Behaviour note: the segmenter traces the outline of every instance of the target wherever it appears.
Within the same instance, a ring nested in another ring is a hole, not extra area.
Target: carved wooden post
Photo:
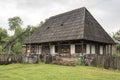
[[[90,56],[92,51],[91,52],[92,47],[91,49],[91,42],[90,45]]]
[[[82,44],[82,56],[83,54],[83,41],[81,42]]]
[[[58,55],[60,55],[60,43],[59,42],[57,43],[58,47]]]

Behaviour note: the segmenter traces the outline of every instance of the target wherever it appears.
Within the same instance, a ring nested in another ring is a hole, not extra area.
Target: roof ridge
[[[86,7],[80,7],[82,8],[73,9],[59,14],[49,17],[49,19],[52,18],[60,16],[64,14],[65,14],[78,10],[82,9],[86,9]]]

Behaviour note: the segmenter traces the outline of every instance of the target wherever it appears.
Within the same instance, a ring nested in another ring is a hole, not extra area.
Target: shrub
[[[120,57],[120,53],[116,53],[116,54],[111,55],[114,57]]]
[[[0,53],[2,53],[2,46],[0,44]]]

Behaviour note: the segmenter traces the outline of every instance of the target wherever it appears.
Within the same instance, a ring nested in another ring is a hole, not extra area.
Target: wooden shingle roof
[[[31,39],[28,39],[25,43],[25,44],[34,43],[40,43],[51,42],[58,41],[75,40],[81,40],[81,39],[85,40],[89,40],[99,42],[108,43],[113,44],[114,42],[113,40],[106,32],[101,26],[94,18],[89,12],[86,8],[82,7],[82,8],[77,9],[61,14],[51,17],[36,31],[34,32],[30,38]]]

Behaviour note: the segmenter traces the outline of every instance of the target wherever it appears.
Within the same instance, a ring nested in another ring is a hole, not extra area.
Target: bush
[[[116,53],[116,54],[111,55],[114,57],[120,57],[120,53]]]
[[[0,53],[2,53],[2,46],[0,44]]]

